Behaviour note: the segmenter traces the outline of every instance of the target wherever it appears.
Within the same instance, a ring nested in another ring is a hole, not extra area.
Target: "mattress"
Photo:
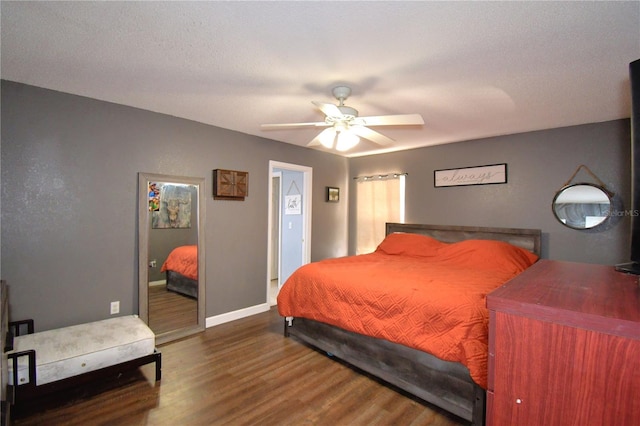
[[[114,318],[15,337],[13,353],[32,349],[36,350],[36,385],[42,385],[139,358],[153,353],[155,348],[155,335],[143,321],[135,315]],[[24,356],[18,359],[18,385],[29,383],[28,370],[28,357]],[[9,361],[9,384],[13,384],[13,364]]]

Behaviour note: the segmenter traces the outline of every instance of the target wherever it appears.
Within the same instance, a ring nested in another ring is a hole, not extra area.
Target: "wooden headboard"
[[[475,239],[496,240],[503,241],[530,251],[540,256],[541,242],[541,230],[537,229],[503,228],[485,227],[453,226],[417,224],[386,223],[386,235],[393,233],[415,233],[429,236],[443,242],[451,243],[471,239]]]

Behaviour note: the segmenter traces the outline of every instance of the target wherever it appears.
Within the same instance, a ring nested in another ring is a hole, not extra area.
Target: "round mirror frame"
[[[605,223],[610,216],[608,211],[601,221],[591,226],[577,226],[564,222],[562,222],[567,218],[561,218],[556,210],[556,204],[559,197],[566,191],[572,188],[582,186],[586,186],[594,188],[602,192],[602,194],[608,199],[610,209],[613,204],[612,194],[607,190],[601,186],[594,184],[581,182],[583,183],[578,183],[567,185],[558,190],[552,202],[552,211],[556,219],[563,225],[575,230],[588,230],[596,228]]]

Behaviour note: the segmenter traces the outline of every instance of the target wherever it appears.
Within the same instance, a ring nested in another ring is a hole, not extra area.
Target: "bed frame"
[[[285,336],[292,336],[303,341],[423,400],[433,404],[475,425],[484,425],[486,392],[472,380],[468,369],[462,364],[442,360],[425,352],[387,341],[347,331],[331,325],[303,318],[285,319]],[[470,239],[484,239],[504,241],[523,248],[540,255],[541,239],[541,230],[532,229],[474,227],[386,223],[386,235],[396,232],[415,233],[430,236],[444,242],[455,242]]]
[[[184,295],[197,299],[198,295],[198,281],[187,277],[178,272],[171,270],[166,270],[166,285],[168,290]]]

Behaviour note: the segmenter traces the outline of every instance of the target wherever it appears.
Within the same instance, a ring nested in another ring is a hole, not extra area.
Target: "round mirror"
[[[610,214],[612,200],[610,195],[606,190],[599,186],[588,183],[579,183],[566,186],[559,190],[555,196],[552,205],[552,209],[555,216],[561,223],[568,227],[575,229],[591,229],[605,222]]]

